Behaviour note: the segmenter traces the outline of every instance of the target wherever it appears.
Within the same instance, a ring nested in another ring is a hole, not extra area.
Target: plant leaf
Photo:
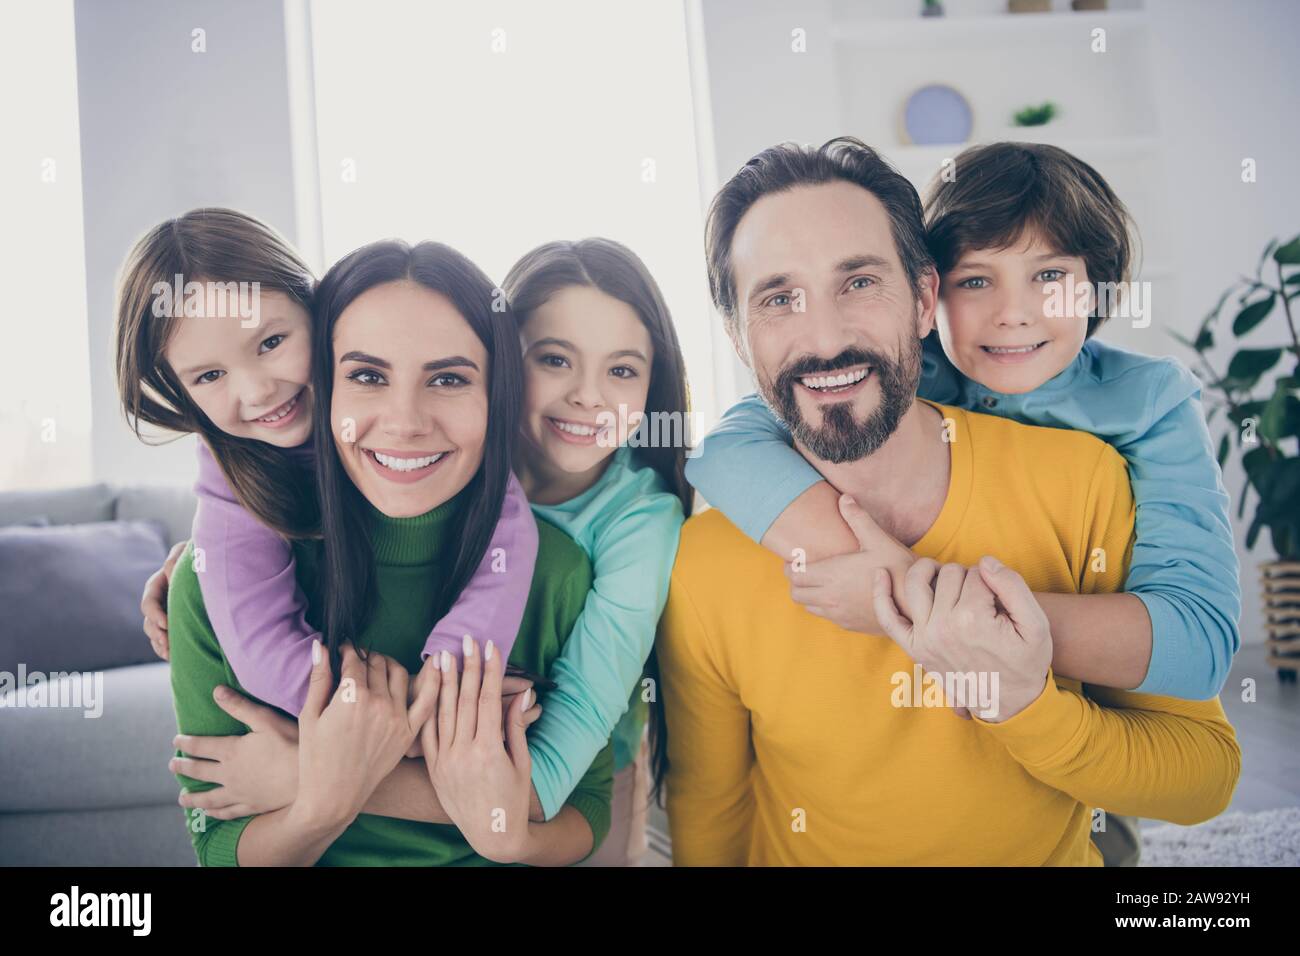
[[[1256,384],[1259,378],[1279,361],[1283,352],[1283,348],[1269,348],[1265,349],[1242,349],[1233,356],[1228,367],[1227,378],[1242,389],[1250,389]]]
[[[1300,236],[1297,236],[1290,241],[1273,252],[1273,259],[1280,265],[1284,265],[1288,264],[1293,265],[1300,264]]]
[[[1230,449],[1229,434],[1225,433],[1222,437],[1219,446],[1217,456],[1217,461],[1221,470],[1225,463]]]
[[[1270,293],[1267,298],[1251,304],[1238,313],[1233,323],[1233,334],[1239,337],[1246,334],[1263,321],[1272,310],[1276,300],[1276,294]]]
[[[1255,274],[1256,281],[1260,281],[1264,264],[1270,255],[1278,247],[1278,241],[1274,238],[1267,245],[1258,262]]]

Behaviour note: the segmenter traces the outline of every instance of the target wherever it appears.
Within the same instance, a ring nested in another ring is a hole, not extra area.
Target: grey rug
[[[1300,866],[1300,806],[1256,812],[1230,812],[1204,823],[1189,827],[1166,824],[1143,829],[1140,866],[1160,867],[1212,866]]]

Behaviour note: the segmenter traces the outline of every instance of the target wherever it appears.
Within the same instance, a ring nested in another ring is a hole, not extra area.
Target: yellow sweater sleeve
[[[1195,701],[1089,686],[1081,693],[1059,686],[1050,672],[1043,693],[1026,709],[998,725],[980,721],[1034,777],[1089,805],[1114,813],[1159,819],[1187,825],[1213,818],[1228,806],[1241,770],[1240,746],[1217,698]],[[1124,460],[1107,445],[1097,461],[1080,536],[1080,592],[1107,593],[1121,590],[1132,548],[1135,510]]]
[[[657,645],[668,742],[667,806],[675,866],[741,866],[747,862],[755,804],[749,777],[754,760],[748,711],[719,667],[704,626],[688,591],[675,574],[671,580],[667,603],[659,625]]]

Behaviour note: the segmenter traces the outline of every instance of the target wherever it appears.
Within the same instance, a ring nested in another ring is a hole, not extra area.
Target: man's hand
[[[952,563],[941,566],[931,558],[920,558],[906,574],[904,584],[909,611],[904,617],[894,601],[889,574],[877,571],[874,582],[874,608],[887,634],[925,670],[942,676],[971,673],[998,675],[997,693],[990,710],[978,715],[989,722],[1001,722],[1019,713],[1042,694],[1053,653],[1048,620],[1020,574],[987,555],[975,569]],[[960,702],[969,707],[977,702]]]
[[[883,634],[884,630],[875,614],[870,582],[877,569],[886,569],[900,591],[904,575],[917,559],[911,551],[883,530],[850,495],[841,495],[839,501],[841,515],[857,537],[859,548],[857,552],[831,557],[797,570],[788,562],[784,571],[791,584],[791,597],[811,612],[843,628],[867,634]]]
[[[170,577],[175,566],[188,543],[182,540],[172,547],[162,567],[147,579],[140,606],[144,620],[143,628],[155,653],[164,660],[169,660],[169,640],[168,636],[166,606]]]

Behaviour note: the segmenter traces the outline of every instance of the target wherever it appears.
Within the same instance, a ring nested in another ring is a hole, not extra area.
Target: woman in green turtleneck
[[[443,750],[438,759],[439,789],[453,814],[443,810],[422,760],[401,757],[413,739],[419,697],[407,707],[405,672],[416,673],[425,639],[477,565],[504,493],[520,398],[521,362],[513,318],[493,309],[493,284],[467,259],[443,245],[384,242],[361,248],[336,264],[322,281],[317,297],[313,352],[316,435],[321,436],[317,464],[324,542],[295,544],[297,579],[309,601],[309,620],[327,635],[329,653],[312,678],[342,672],[360,692],[361,708],[341,688],[321,711],[325,695],[303,710],[295,797],[288,807],[225,821],[193,810],[188,821],[199,861],[205,865],[482,865],[490,863],[462,836],[462,829],[498,862],[557,864],[576,862],[594,850],[608,829],[613,750],[602,751],[559,814],[546,824],[527,821],[528,773],[497,774],[499,791],[483,787],[484,775]],[[181,735],[240,735],[249,730],[212,699],[218,685],[240,688],[208,621],[191,556],[187,552],[172,575],[168,613],[175,706]],[[508,663],[546,674],[580,613],[591,585],[590,565],[581,550],[563,533],[540,521],[536,566],[526,608]],[[442,456],[430,471],[395,476],[374,461],[373,453]],[[487,818],[515,835],[507,855],[484,848]],[[515,761],[492,739],[474,758]],[[182,785],[198,791],[211,786],[181,775]],[[372,651],[361,663],[345,641]]]

